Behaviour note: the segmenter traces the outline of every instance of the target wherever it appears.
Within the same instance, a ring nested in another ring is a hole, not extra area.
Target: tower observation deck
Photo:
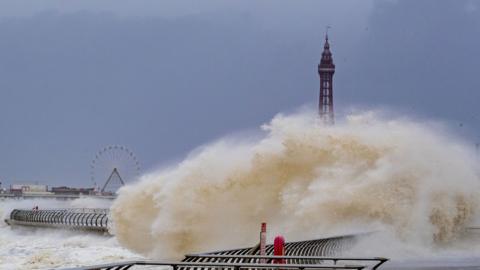
[[[324,49],[322,53],[320,64],[318,66],[318,73],[320,77],[320,83],[319,106],[319,115],[322,121],[327,124],[334,124],[333,92],[333,77],[335,70],[335,66],[333,62],[332,55],[330,50],[330,46],[328,40],[328,32],[325,37]]]

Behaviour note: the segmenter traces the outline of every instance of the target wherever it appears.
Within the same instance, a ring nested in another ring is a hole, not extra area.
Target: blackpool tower
[[[328,34],[326,34],[325,39],[324,49],[322,53],[320,64],[318,66],[318,73],[320,77],[320,83],[319,106],[319,115],[322,121],[327,124],[334,124],[333,92],[333,77],[335,70],[335,66],[333,62],[332,55],[330,50],[330,46],[328,40]]]

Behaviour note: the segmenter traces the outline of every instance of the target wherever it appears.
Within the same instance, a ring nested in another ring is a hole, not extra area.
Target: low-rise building
[[[64,186],[59,186],[61,187],[52,187],[51,190],[54,194],[71,195],[93,195],[94,193],[94,188],[76,188]]]
[[[30,193],[39,193],[48,192],[48,187],[47,185],[31,184],[12,184],[10,188],[10,189],[12,193],[19,192],[23,194]]]

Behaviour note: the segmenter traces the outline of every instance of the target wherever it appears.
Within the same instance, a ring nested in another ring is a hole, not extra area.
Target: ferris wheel
[[[135,154],[130,149],[125,146],[119,145],[110,145],[103,148],[96,153],[95,157],[92,161],[90,167],[91,171],[90,173],[92,182],[97,190],[98,184],[102,185],[100,192],[104,193],[105,192],[114,193],[122,186],[126,183],[134,181],[139,177],[140,171],[140,164]]]

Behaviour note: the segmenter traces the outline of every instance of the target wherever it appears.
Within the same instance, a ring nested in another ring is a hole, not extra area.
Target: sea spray
[[[21,199],[7,198],[0,200],[0,215],[2,219],[0,223],[0,270],[23,269],[44,269],[74,267],[82,265],[101,264],[124,260],[137,260],[142,258],[119,245],[114,237],[81,231],[75,231],[46,228],[39,228],[19,226],[10,227],[3,220],[9,217],[10,211],[17,208],[30,209],[37,205],[40,209],[63,208],[101,208],[110,207],[111,201],[85,197],[72,200],[38,199]]]
[[[262,139],[249,142],[224,139],[203,147],[174,167],[143,176],[138,183],[123,187],[111,209],[118,241],[125,246],[152,258],[178,258],[187,253],[255,245],[258,241],[258,226],[263,221],[267,221],[273,235],[280,232],[289,240],[311,239],[351,232],[367,231],[378,228],[393,232],[396,241],[431,247],[452,241],[478,213],[480,182],[471,153],[449,135],[422,124],[403,119],[385,120],[371,113],[350,116],[342,123],[331,126],[320,125],[317,118],[307,115],[277,116],[263,128],[265,135]]]

